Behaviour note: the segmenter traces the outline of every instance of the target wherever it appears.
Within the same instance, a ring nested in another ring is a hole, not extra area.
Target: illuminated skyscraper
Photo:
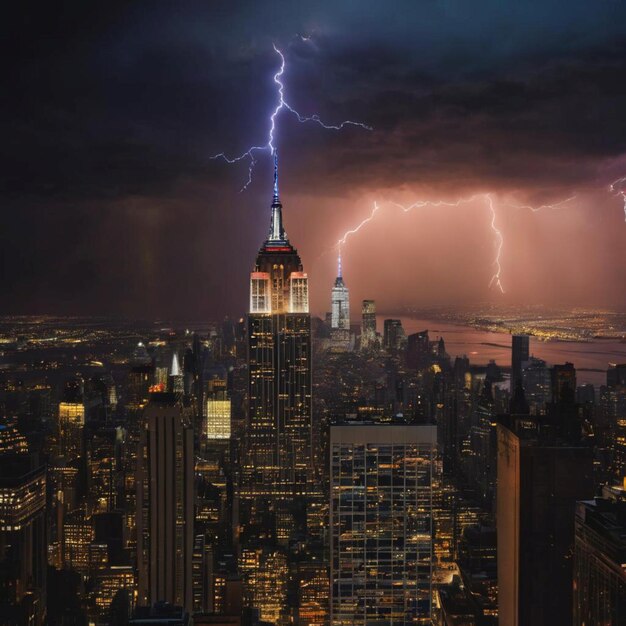
[[[81,402],[60,402],[58,409],[59,449],[59,454],[69,459],[74,459],[83,455],[83,431],[85,423],[85,405]]]
[[[205,435],[208,440],[228,440],[231,435],[231,401],[227,389],[227,384],[225,379],[215,378],[209,381],[207,385]]]
[[[172,357],[172,361],[169,373],[169,391],[181,394],[184,392],[184,375],[180,365],[177,351],[175,350]]]
[[[192,568],[194,529],[194,457],[192,419],[192,410],[184,406],[178,393],[153,393],[145,411],[145,427],[142,432],[137,457],[137,554],[139,581],[138,605],[149,605],[161,601],[183,606],[190,611],[192,607]]]
[[[266,496],[281,499],[304,493],[311,462],[311,330],[308,299],[308,278],[296,249],[290,243],[282,225],[282,205],[279,199],[277,169],[276,164],[270,227],[267,239],[260,250],[251,276],[248,327],[249,403],[248,412],[247,449],[243,470],[242,497]]]
[[[338,256],[338,271],[332,291],[331,302],[331,328],[350,331],[349,291],[342,277],[342,266],[341,255]]]
[[[436,425],[354,425],[331,426],[331,498],[330,526],[331,540],[331,626],[405,624],[431,624],[431,589],[433,558],[433,481],[437,440]]]
[[[363,300],[362,305],[361,343],[361,349],[370,349],[375,347],[377,338],[376,333],[376,306],[374,300]]]

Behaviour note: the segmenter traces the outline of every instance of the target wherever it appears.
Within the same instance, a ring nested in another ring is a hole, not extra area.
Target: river
[[[464,355],[468,356],[472,364],[487,364],[491,359],[504,366],[511,366],[511,338],[509,334],[486,331],[462,325],[430,319],[417,319],[405,316],[398,316],[407,335],[428,329],[431,341],[443,336],[447,353],[452,357]],[[577,384],[591,383],[598,386],[606,383],[606,371],[610,363],[626,363],[626,344],[610,339],[593,339],[586,342],[576,342],[552,340],[540,341],[531,336],[530,341],[530,354],[544,360],[551,365],[568,361],[574,364],[577,370]],[[383,320],[392,316],[380,314],[377,318],[378,330],[383,333]]]

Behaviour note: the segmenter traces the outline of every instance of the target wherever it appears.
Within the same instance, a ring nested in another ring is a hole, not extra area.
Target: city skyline
[[[6,122],[0,200],[7,206],[0,232],[0,531],[0,626],[499,626],[581,626],[626,624],[626,130],[621,76],[626,70],[625,4],[582,0],[505,3],[489,0],[265,2],[87,3],[71,0],[58,6],[13,6],[7,52],[9,87],[0,104]]]
[[[260,155],[254,181],[244,193],[238,193],[248,165],[234,167],[210,158],[221,150],[236,153],[265,136],[267,116],[275,104],[276,42],[288,62],[283,77],[290,103],[333,124],[349,118],[371,126],[371,132],[349,127],[335,133],[282,116],[276,139],[281,153],[282,192],[291,210],[285,221],[311,273],[311,310],[319,315],[327,310],[326,280],[333,278],[336,241],[371,215],[375,201],[381,206],[376,216],[341,248],[354,302],[373,297],[389,311],[405,305],[489,302],[496,304],[538,302],[624,307],[624,214],[620,183],[611,191],[608,186],[626,174],[622,155],[626,141],[615,84],[623,63],[620,18],[626,9],[610,2],[594,7],[575,1],[564,16],[555,2],[506,9],[482,2],[468,28],[464,27],[469,10],[454,1],[440,6],[403,5],[398,10],[415,31],[370,3],[361,10],[310,8],[299,12],[276,3],[267,13],[245,2],[214,16],[198,5],[146,13],[139,7],[70,7],[55,18],[42,11],[27,22],[16,8],[11,74],[22,87],[12,91],[5,104],[10,151],[3,160],[2,202],[10,208],[1,234],[4,257],[2,284],[6,313],[141,315],[147,308],[161,316],[184,317],[178,302],[189,298],[191,283],[205,286],[195,305],[202,316],[237,315],[245,310],[246,296],[240,277],[245,276],[255,243],[265,230],[264,204],[271,178],[271,160]],[[504,294],[491,283],[496,244],[486,193],[492,198],[503,241],[500,276]],[[210,259],[230,253],[240,248],[227,268],[217,271]],[[406,213],[401,209],[417,202],[452,203],[477,196],[457,206],[419,206]],[[227,42],[219,31],[226,25],[233,28]],[[408,275],[396,272],[398,265],[412,268]],[[38,83],[45,97],[34,97]]]

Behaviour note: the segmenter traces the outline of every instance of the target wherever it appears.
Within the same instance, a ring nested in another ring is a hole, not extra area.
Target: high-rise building
[[[282,499],[305,493],[307,480],[311,473],[311,328],[308,298],[308,278],[296,249],[290,244],[282,223],[282,205],[279,198],[277,168],[275,164],[274,189],[269,234],[258,254],[250,282],[250,310],[248,316],[248,364],[249,386],[247,448],[244,460],[241,495],[245,498],[257,496]]]
[[[74,459],[83,455],[83,431],[85,424],[85,407],[83,402],[60,402],[58,409],[59,449],[59,454],[69,459]]]
[[[361,341],[361,349],[370,349],[376,345],[377,336],[376,323],[376,306],[374,300],[363,300],[362,305]]]
[[[349,291],[344,281],[342,274],[342,266],[341,255],[338,256],[338,269],[336,278],[332,289],[331,302],[331,328],[350,331]]]
[[[600,398],[599,408],[605,425],[607,446],[610,450],[611,456],[611,469],[613,476],[621,482],[626,476],[626,365],[611,366],[607,371],[607,385],[600,388]]]
[[[145,427],[141,434],[137,459],[137,515],[137,554],[139,581],[138,604],[144,606],[163,601],[182,606],[190,611],[192,607],[192,568],[194,529],[194,449],[192,421],[193,415],[192,410],[184,405],[179,395],[174,393],[153,393],[145,410]]]
[[[109,610],[114,599],[123,589],[126,592],[128,601],[127,602],[128,609],[132,609],[135,584],[135,578],[134,567],[127,565],[115,565],[104,568],[94,576],[94,589],[92,593],[95,603],[101,614],[106,615]]]
[[[400,319],[386,319],[384,322],[384,345],[386,349],[392,351],[400,349],[406,340],[406,336]]]
[[[3,454],[0,458],[0,624],[28,624],[34,626],[43,625],[46,609],[47,539],[45,514],[46,506],[46,467],[38,462],[37,454]]]
[[[540,428],[541,423],[528,416],[507,417],[497,426],[498,448],[497,483],[498,598],[500,623],[515,626],[565,626],[572,623],[572,557],[574,545],[574,514],[576,501],[593,497],[593,458],[591,449],[573,441],[567,441],[550,428],[545,436]]]
[[[576,380],[576,370],[572,363],[567,362],[564,364],[558,364],[554,365],[551,371],[552,393],[552,401],[556,403],[563,399],[564,395],[569,396],[574,399],[577,385]]]
[[[287,582],[289,573],[286,554],[279,550],[256,548],[244,548],[240,558],[240,570],[244,577],[244,601],[248,607],[258,609],[262,620],[274,624],[278,624],[285,611],[287,595]]]
[[[626,624],[626,501],[596,498],[595,500],[578,502],[576,506],[574,565],[574,626],[582,626],[596,624]]]
[[[412,368],[417,369],[427,367],[432,362],[433,358],[429,337],[428,329],[420,332],[414,333],[408,336],[407,341],[407,365]]]
[[[524,362],[528,361],[529,357],[529,335],[512,335],[512,359],[510,385],[510,391],[512,396],[518,382],[522,383],[522,366]]]
[[[546,404],[550,402],[552,398],[551,375],[550,370],[545,361],[532,356],[528,361],[523,364],[522,373],[522,386],[532,414],[544,414],[546,411]]]
[[[330,506],[331,560],[331,626],[431,623],[431,589],[433,558],[433,480],[437,441],[436,426],[426,425],[361,424],[331,426],[330,475],[331,485]]]
[[[207,440],[225,440],[230,439],[231,433],[231,400],[228,393],[226,380],[221,378],[214,378],[207,382],[205,434]]]

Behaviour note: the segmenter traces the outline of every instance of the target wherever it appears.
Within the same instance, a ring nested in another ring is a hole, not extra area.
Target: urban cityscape
[[[236,78],[237,88],[268,116],[246,119],[231,136],[241,153],[211,152],[201,168],[181,158],[182,179],[210,177],[210,187],[195,187],[191,195],[217,189],[202,213],[186,209],[183,195],[175,196],[147,156],[137,161],[133,150],[156,150],[160,142],[184,143],[164,118],[158,131],[147,121],[123,147],[112,142],[103,152],[115,153],[100,179],[90,170],[103,156],[65,172],[78,155],[52,164],[49,181],[25,161],[0,194],[12,214],[4,227],[0,327],[0,626],[402,626],[602,626],[626,624],[626,203],[626,178],[611,177],[604,249],[577,242],[582,259],[553,260],[561,239],[536,233],[537,254],[551,279],[516,285],[520,232],[503,215],[565,217],[571,197],[598,194],[595,173],[575,193],[544,201],[529,181],[516,205],[512,189],[485,174],[480,189],[454,199],[439,189],[379,221],[419,237],[411,209],[461,209],[485,244],[446,254],[406,250],[395,231],[375,228],[384,204],[376,200],[369,214],[346,213],[347,231],[310,214],[309,196],[324,205],[339,195],[337,178],[309,155],[345,135],[347,143],[327,148],[339,178],[357,176],[338,165],[376,128],[353,92],[375,66],[368,55],[393,65],[380,41],[369,50],[356,45],[373,37],[349,1],[342,11],[325,2],[321,14],[302,2],[310,29],[298,28],[300,13],[278,18],[279,1],[266,3],[277,31],[249,40],[248,24],[268,25],[255,4],[240,2],[241,7],[156,9],[124,2],[105,8],[74,5],[17,21],[34,29],[33,43],[13,47],[24,76],[37,68],[78,67],[69,97],[75,108],[109,83],[81,74],[106,62],[130,67],[147,92],[158,87],[158,77],[191,70],[177,45],[209,32],[218,44],[234,36],[228,70],[265,79],[269,90],[260,96]],[[602,19],[591,18],[585,2],[574,2],[576,10],[562,36],[589,30],[567,54],[610,51],[612,66],[626,71],[626,41],[604,29],[625,11],[607,2]],[[325,98],[349,116],[348,99],[365,121],[326,122],[322,73],[336,72],[358,83]],[[403,3],[402,19],[414,25],[426,18],[443,31],[466,11],[452,1],[443,10]],[[49,124],[83,124],[84,142],[100,150],[98,120],[63,114],[59,92],[50,92]],[[314,79],[296,78],[289,70],[317,63],[347,19],[356,30],[329,54],[339,66],[313,69]],[[562,60],[561,52],[536,46],[532,36],[521,48],[547,71]],[[626,154],[626,126],[611,144],[600,128],[591,153]],[[147,57],[154,75],[141,75],[141,63],[116,39],[123,26]],[[241,101],[214,107],[216,137],[228,141],[229,106],[242,115]],[[405,28],[368,1],[376,27],[401,36]],[[398,68],[385,70],[385,80],[422,81],[435,92],[441,85]],[[291,87],[312,92],[305,114],[294,108]],[[246,226],[219,214],[231,206],[247,205]],[[611,249],[602,282],[593,275],[612,237],[622,245]],[[143,201],[159,196],[177,217],[166,219]],[[271,39],[265,75],[252,60]],[[513,17],[480,1],[480,17]],[[479,268],[475,291],[466,297],[467,271]],[[168,55],[147,54],[153,31]],[[15,257],[25,223],[35,234]],[[268,143],[245,143],[257,124]],[[353,242],[369,227],[367,255]],[[557,21],[557,3],[550,1],[543,18]],[[198,252],[207,263],[200,271],[187,264]],[[10,137],[29,140],[22,119]],[[552,175],[558,195],[572,181]],[[215,65],[209,100],[223,75]],[[462,80],[485,80],[477,66]],[[41,248],[41,227],[56,241]],[[42,103],[25,95],[35,117]],[[62,150],[84,150],[69,137]],[[460,42],[437,42],[447,54]],[[509,53],[494,44],[492,60]],[[430,286],[446,274],[450,287]]]

